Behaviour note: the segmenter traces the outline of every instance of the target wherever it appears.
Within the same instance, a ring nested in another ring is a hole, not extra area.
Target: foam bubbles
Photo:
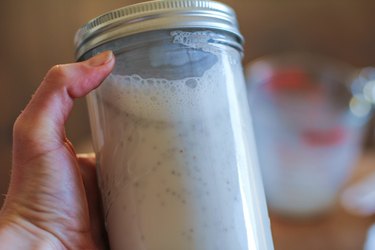
[[[195,88],[197,86],[198,82],[196,79],[189,79],[185,81],[186,86],[190,87],[191,88]]]
[[[225,101],[225,78],[223,74],[220,70],[220,63],[216,63],[212,68],[206,71],[202,77],[191,77],[178,80],[169,80],[157,78],[150,78],[144,79],[140,76],[135,74],[131,75],[127,75],[111,74],[99,88],[99,94],[102,96],[103,100],[120,111],[142,118],[158,121],[178,121],[194,119],[201,112],[203,107],[209,111],[204,114],[208,115],[219,112],[222,105],[226,105]]]
[[[213,42],[220,39],[222,35],[208,31],[198,31],[194,32],[180,31],[170,31],[172,43],[155,45],[142,52],[138,51],[119,54],[115,71],[105,81],[98,90],[99,99],[120,111],[140,118],[154,121],[169,122],[192,121],[201,116],[214,116],[227,106],[227,83],[236,79],[227,79],[225,69],[233,66],[225,63],[232,57],[239,61],[238,52],[228,48],[224,52]],[[126,61],[124,65],[118,64]]]
[[[181,44],[191,48],[200,49],[203,51],[208,52],[215,54],[220,54],[220,50],[211,45],[210,42],[220,37],[217,33],[216,33],[209,31],[185,32],[187,31],[173,31],[170,33],[173,38],[173,43]]]

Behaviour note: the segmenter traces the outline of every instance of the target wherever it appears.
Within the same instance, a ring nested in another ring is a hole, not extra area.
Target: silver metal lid
[[[78,58],[82,56],[87,51],[99,45],[118,38],[147,31],[164,29],[187,28],[198,28],[220,30],[234,34],[243,43],[243,38],[239,31],[238,25],[235,13],[232,9],[223,3],[207,0],[156,0],[128,6],[108,12],[90,21],[78,30],[75,36],[76,56]]]

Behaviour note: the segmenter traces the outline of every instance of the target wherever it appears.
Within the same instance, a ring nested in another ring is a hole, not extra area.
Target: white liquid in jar
[[[112,250],[239,250],[256,249],[253,245],[257,244],[254,214],[255,205],[243,204],[260,197],[244,197],[240,174],[240,170],[250,167],[246,159],[238,156],[238,138],[234,136],[230,99],[228,92],[228,84],[243,83],[243,74],[232,75],[229,80],[223,71],[231,65],[218,56],[217,62],[200,77],[193,77],[170,81],[165,79],[153,78],[144,79],[138,75],[125,75],[111,74],[98,90],[98,104],[101,121],[102,139],[98,140],[99,183],[102,193],[107,229]],[[248,226],[250,219],[254,224]],[[245,177],[242,181],[251,181]]]

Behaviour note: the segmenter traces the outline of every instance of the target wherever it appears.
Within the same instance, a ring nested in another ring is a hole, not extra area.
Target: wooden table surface
[[[335,209],[331,213],[321,217],[309,220],[301,221],[292,221],[281,217],[271,212],[270,214],[275,250],[362,250],[366,239],[367,231],[372,224],[375,223],[375,216],[362,217],[350,214],[337,202]],[[363,177],[371,173],[375,172],[375,151],[363,153],[358,162],[352,177],[348,184],[349,185],[358,181]]]

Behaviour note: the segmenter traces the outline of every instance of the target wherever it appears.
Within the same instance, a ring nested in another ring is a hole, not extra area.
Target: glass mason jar
[[[258,165],[247,101],[241,57],[242,53],[242,40],[233,10],[221,3],[210,1],[174,0],[147,2],[115,10],[92,20],[78,31],[76,36],[77,60],[84,60],[105,50],[112,50],[116,57],[116,64],[112,73],[97,90],[93,91],[87,98],[94,146],[97,155],[99,184],[102,194],[106,225],[112,250],[224,250],[273,249],[269,222],[262,183]]]

